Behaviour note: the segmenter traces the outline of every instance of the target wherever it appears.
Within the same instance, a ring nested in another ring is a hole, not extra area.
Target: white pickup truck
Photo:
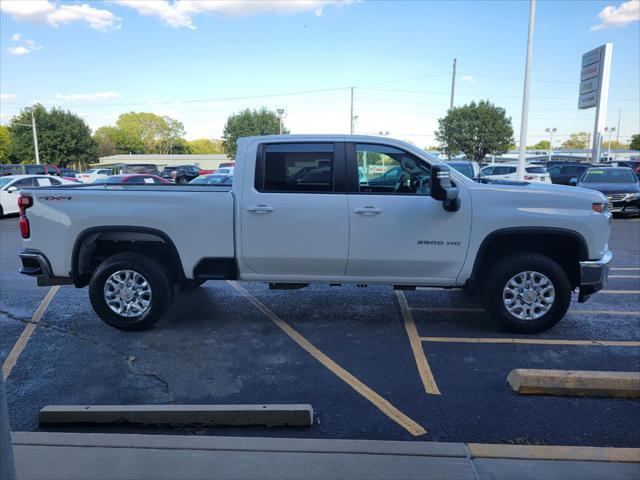
[[[548,329],[562,319],[570,305],[572,291],[578,290],[580,303],[605,285],[611,255],[607,247],[611,220],[606,198],[598,192],[574,187],[512,182],[477,183],[408,143],[380,137],[332,135],[289,135],[240,138],[232,188],[183,185],[89,186],[39,188],[21,191],[22,273],[38,277],[38,285],[73,283],[78,288],[89,285],[90,302],[101,320],[126,331],[148,327],[158,321],[171,305],[175,287],[196,287],[208,280],[266,281],[273,289],[297,289],[314,282],[334,284],[388,284],[406,290],[421,286],[456,288],[479,292],[489,313],[510,331],[533,333]]]

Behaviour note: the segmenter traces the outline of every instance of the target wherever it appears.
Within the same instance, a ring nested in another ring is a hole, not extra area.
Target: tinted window
[[[35,186],[35,179],[33,178],[25,178],[27,179],[22,179],[12,184],[11,186],[16,187],[19,189],[22,188],[31,187]]]
[[[126,183],[137,184],[141,184],[145,183],[145,177],[137,176],[139,177],[131,177],[125,180]]]
[[[473,168],[471,164],[451,164],[450,166],[461,173],[469,178],[474,178],[474,173]]]
[[[553,176],[555,176],[559,174],[561,169],[561,167],[557,166],[555,166],[548,169],[548,173]],[[566,173],[568,172],[563,172]],[[565,168],[567,168],[566,166]]]
[[[482,175],[492,175],[495,169],[495,167],[486,167],[481,170]]]
[[[525,170],[528,173],[540,174],[544,174],[548,172],[547,171],[544,167],[526,167]]]
[[[580,166],[576,166],[578,165],[574,166],[566,166],[562,168],[562,173],[568,175],[574,175],[582,173],[585,169],[590,167]]]
[[[263,165],[263,185],[255,185],[259,191],[287,192],[333,192],[334,144],[273,144],[264,146]],[[256,183],[259,183],[260,175],[256,175]],[[258,161],[257,170],[261,167]]]
[[[393,147],[367,144],[357,144],[356,149],[359,171],[363,173],[365,178],[359,174],[359,192],[364,193],[413,194],[421,194],[428,195],[430,191],[430,167],[412,155],[402,150]]]

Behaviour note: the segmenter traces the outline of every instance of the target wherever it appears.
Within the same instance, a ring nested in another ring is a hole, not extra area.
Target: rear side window
[[[256,190],[266,192],[334,192],[333,170],[334,166],[334,144],[324,143],[302,143],[298,144],[273,144],[264,146],[262,158],[256,164]]]
[[[526,167],[525,169],[527,173],[539,174],[543,174],[547,173],[547,170],[543,167],[539,166],[541,167]]]

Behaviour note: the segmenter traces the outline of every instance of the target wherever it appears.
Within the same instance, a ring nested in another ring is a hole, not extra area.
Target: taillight
[[[29,196],[20,196],[18,199],[18,203],[20,215],[19,223],[20,229],[21,234],[24,239],[30,238],[30,225],[28,220],[26,216],[26,210],[33,205],[33,198]]]
[[[534,176],[526,175],[524,176],[524,180],[534,180],[535,178]]]

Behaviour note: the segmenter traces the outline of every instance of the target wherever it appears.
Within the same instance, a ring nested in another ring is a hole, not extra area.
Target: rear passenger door
[[[284,280],[293,276],[314,277],[327,277],[344,275],[347,260],[348,244],[348,213],[345,180],[344,144],[328,142],[312,143],[276,143],[260,145],[257,152],[254,186],[245,186],[241,208],[241,256],[249,268],[257,274],[273,278],[279,276]]]

